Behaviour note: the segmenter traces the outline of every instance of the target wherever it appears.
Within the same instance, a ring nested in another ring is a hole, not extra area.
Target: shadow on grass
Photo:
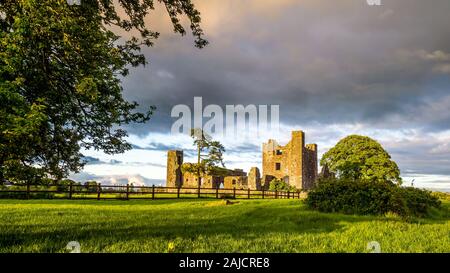
[[[394,217],[360,216],[321,213],[309,210],[299,201],[279,200],[238,201],[233,205],[224,205],[224,201],[213,201],[209,199],[198,199],[194,200],[184,199],[175,200],[135,200],[126,202],[118,200],[103,203],[97,200],[81,201],[54,201],[38,200],[14,202],[16,204],[47,204],[55,206],[50,210],[46,209],[41,212],[32,212],[37,219],[35,224],[21,223],[22,230],[14,229],[14,222],[1,226],[0,249],[11,249],[17,246],[22,246],[26,249],[32,245],[38,245],[39,251],[46,252],[62,251],[69,241],[89,242],[99,244],[99,249],[113,243],[124,243],[130,241],[143,241],[156,240],[162,242],[178,239],[193,241],[198,240],[199,236],[206,238],[217,236],[223,236],[237,240],[249,240],[265,238],[275,234],[282,237],[306,234],[317,234],[344,231],[347,223],[353,223],[374,221],[389,222],[397,222],[403,220]],[[440,215],[436,219],[424,220],[424,224],[434,224],[449,221]],[[59,208],[54,204],[87,205],[97,205],[85,207],[84,206]],[[133,206],[141,206],[134,211]],[[164,205],[170,205],[165,209]],[[116,209],[111,210],[111,206]]]
[[[83,241],[111,242],[111,240],[124,241],[136,240],[143,241],[153,238],[158,238],[165,241],[180,238],[188,240],[196,240],[200,235],[205,237],[219,235],[224,235],[231,238],[244,240],[267,236],[272,233],[287,234],[320,233],[336,231],[342,229],[341,221],[349,222],[366,221],[374,219],[370,217],[359,217],[331,214],[324,214],[306,210],[299,204],[266,201],[266,204],[257,202],[249,206],[241,203],[230,206],[218,206],[172,209],[165,211],[146,210],[112,211],[100,208],[94,212],[105,217],[89,217],[89,212],[82,209],[60,209],[57,214],[47,215],[47,217],[60,217],[64,223],[61,227],[54,223],[30,225],[23,233],[13,229],[4,230],[0,242],[1,247],[6,249],[16,245],[26,245],[38,241],[43,252],[54,251],[55,243],[62,244],[72,240]],[[159,200],[154,204],[162,205],[175,202],[184,203],[191,200]],[[125,203],[132,206],[143,201]],[[125,204],[115,200],[114,205]],[[91,201],[83,201],[84,204],[96,203]]]

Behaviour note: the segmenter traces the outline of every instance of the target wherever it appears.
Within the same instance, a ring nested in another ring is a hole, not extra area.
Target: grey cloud
[[[185,157],[186,156],[192,156],[196,155],[196,150],[194,149],[184,149],[180,146],[172,145],[167,145],[163,143],[155,142],[153,142],[148,144],[148,146],[141,146],[134,144],[132,144],[132,148],[135,149],[140,150],[157,151],[161,151],[166,152],[169,150],[183,150]],[[165,166],[166,165],[162,166],[165,167]]]
[[[241,153],[254,152],[258,152],[261,150],[261,146],[250,143],[244,143],[235,146],[230,149],[226,149],[226,152],[229,153]]]
[[[364,1],[348,0],[337,1],[321,0],[294,1],[287,6],[277,9],[277,16],[263,16],[256,7],[258,0],[248,0],[249,5],[237,4],[240,12],[210,10],[219,7],[226,7],[225,0],[209,0],[209,9],[201,10],[205,17],[209,14],[226,13],[225,22],[215,27],[208,37],[211,43],[207,48],[200,50],[194,48],[191,40],[163,34],[154,48],[144,50],[151,64],[144,68],[135,69],[129,77],[123,80],[126,99],[139,101],[143,109],[151,105],[157,105],[157,110],[150,123],[125,127],[133,134],[144,135],[154,132],[168,133],[174,119],[170,117],[170,109],[176,104],[186,104],[192,107],[194,96],[203,96],[203,104],[217,104],[223,107],[227,104],[280,104],[280,120],[284,124],[301,128],[337,126],[341,124],[360,124],[365,128],[389,130],[396,132],[412,130],[421,134],[417,143],[409,142],[402,146],[397,144],[388,147],[405,174],[417,173],[449,175],[449,153],[431,154],[430,150],[441,144],[434,139],[430,145],[430,133],[443,132],[450,129],[450,37],[450,0],[393,0],[385,1],[381,7],[369,7]],[[309,136],[312,141],[322,143],[337,139],[342,136],[334,132],[323,133],[319,131]],[[160,143],[153,143],[139,149],[162,150],[177,148]],[[249,147],[230,148],[229,153],[258,151],[259,147]],[[187,155],[195,155],[193,151],[186,151]]]
[[[447,140],[442,140],[427,136],[424,137],[416,136],[410,140],[404,139],[397,142],[387,142],[385,145],[395,161],[398,163],[403,175],[409,175],[413,174],[415,175],[422,174],[445,175],[450,176],[450,153],[446,150],[448,149]]]
[[[147,146],[143,147],[138,145],[132,144],[132,148],[134,149],[141,150],[158,151],[177,150],[181,148],[178,146],[167,145],[163,143],[159,143],[153,142],[154,143],[149,143]]]
[[[239,18],[240,28],[235,27],[228,31],[217,30],[211,38],[211,45],[202,51],[193,48],[189,39],[170,39],[170,50],[164,48],[167,42],[163,36],[158,42],[163,45],[145,51],[151,62],[149,67],[135,70],[131,76],[124,80],[126,95],[129,99],[136,100],[144,106],[156,105],[158,109],[153,120],[147,124],[128,127],[131,133],[144,134],[153,131],[168,132],[173,119],[169,117],[171,107],[180,103],[192,105],[193,96],[202,96],[205,104],[279,104],[281,108],[281,121],[287,124],[318,122],[325,124],[344,122],[365,122],[381,128],[399,126],[390,122],[390,115],[401,115],[405,121],[422,113],[413,110],[428,98],[439,98],[448,93],[449,82],[435,87],[436,81],[446,81],[437,77],[446,77],[450,47],[450,20],[447,15],[450,5],[449,1],[439,0],[432,3],[416,0],[407,1],[393,0],[385,3],[383,7],[372,7],[353,1],[332,2],[323,0],[298,4],[293,4],[287,9],[280,11],[281,16],[269,20],[249,11],[245,13],[247,17]],[[405,126],[415,127],[427,122],[436,130],[448,129],[448,125],[435,120],[422,120],[416,123],[405,122]]]
[[[83,162],[87,165],[104,164],[109,164],[113,165],[117,164],[121,164],[123,162],[114,159],[108,160],[110,161],[105,161],[101,160],[98,158],[90,156],[84,156],[82,159]]]
[[[93,157],[89,156],[84,156],[82,159],[83,162],[87,164],[93,164],[100,163],[100,159],[98,158]]]

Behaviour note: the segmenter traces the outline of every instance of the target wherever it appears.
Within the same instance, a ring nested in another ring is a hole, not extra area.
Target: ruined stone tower
[[[261,183],[260,172],[258,168],[256,167],[252,167],[248,175],[248,188],[252,189],[253,190],[261,190]]]
[[[181,167],[183,163],[183,151],[173,150],[169,150],[167,156],[167,175],[166,186],[169,187],[181,187],[182,185],[182,174]]]
[[[263,177],[274,177],[285,181],[299,189],[311,189],[317,177],[317,144],[307,144],[305,147],[305,135],[303,131],[293,131],[290,142],[286,146],[281,146],[274,140],[270,139],[267,143],[263,143]]]

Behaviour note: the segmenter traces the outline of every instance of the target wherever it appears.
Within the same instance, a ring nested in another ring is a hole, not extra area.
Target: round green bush
[[[370,215],[381,215],[389,212],[404,216],[422,216],[426,215],[430,207],[439,207],[441,202],[427,191],[414,188],[403,188],[389,182],[378,182],[358,181],[342,179],[321,180],[316,187],[308,193],[306,203],[310,208],[318,210],[322,212],[337,212],[349,214]]]
[[[405,200],[408,210],[408,215],[419,216],[424,216],[427,214],[430,207],[436,207],[436,208],[440,207],[441,203],[438,197],[432,194],[431,192],[411,187],[407,187],[405,188],[400,188],[399,190],[402,196]]]

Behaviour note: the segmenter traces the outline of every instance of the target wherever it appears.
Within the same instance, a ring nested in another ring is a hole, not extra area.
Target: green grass
[[[433,212],[429,218],[406,221],[394,216],[360,216],[320,213],[306,209],[302,202],[298,200],[237,200],[237,204],[225,205],[223,200],[134,200],[126,201],[114,200],[108,201],[86,200],[0,200],[0,252],[66,252],[65,246],[70,241],[80,241],[82,252],[167,252],[170,244],[175,252],[368,252],[367,243],[374,240],[380,243],[382,252],[450,252],[450,202],[445,202],[442,210]]]

